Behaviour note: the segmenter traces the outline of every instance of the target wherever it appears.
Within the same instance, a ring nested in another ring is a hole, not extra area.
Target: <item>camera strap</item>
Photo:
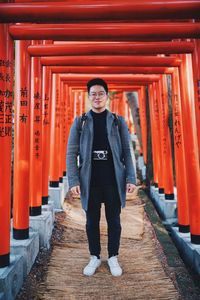
[[[79,128],[79,134],[81,135],[82,130],[84,126],[85,122],[87,118],[86,113],[83,113],[80,119]]]
[[[115,126],[118,126],[119,132],[120,134],[121,130],[119,129],[121,129],[119,116],[114,113],[111,114],[114,116],[114,122]]]

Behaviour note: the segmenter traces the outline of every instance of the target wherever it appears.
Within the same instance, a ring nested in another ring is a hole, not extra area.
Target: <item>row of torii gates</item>
[[[0,159],[0,267],[9,266],[10,245],[11,181],[12,125],[14,122],[14,178],[13,201],[13,238],[26,240],[29,236],[29,215],[34,216],[41,214],[41,205],[48,203],[48,185],[57,187],[66,173],[66,144],[70,126],[75,116],[84,112],[85,86],[87,81],[93,77],[103,77],[109,84],[109,89],[120,93],[120,103],[112,102],[111,110],[124,115],[129,120],[125,111],[126,100],[121,92],[134,91],[138,93],[140,112],[140,121],[142,133],[142,150],[145,163],[147,162],[147,144],[146,101],[149,100],[153,159],[154,184],[158,186],[160,192],[165,194],[166,199],[174,199],[174,188],[170,134],[168,124],[168,88],[167,77],[170,78],[172,88],[173,124],[179,231],[191,233],[191,243],[200,244],[200,184],[199,161],[200,137],[200,25],[200,0],[185,1],[129,0],[124,1],[112,0],[97,1],[85,0],[54,2],[43,2],[18,0],[13,3],[0,3]],[[145,91],[148,86],[148,99]],[[13,98],[14,100],[14,116],[13,112]]]

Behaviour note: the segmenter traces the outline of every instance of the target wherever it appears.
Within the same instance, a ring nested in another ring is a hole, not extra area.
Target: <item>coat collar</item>
[[[111,117],[111,121],[113,119],[114,121],[114,117],[112,113],[107,109],[106,108],[107,114],[107,119],[108,121]],[[92,112],[91,108],[86,114],[87,117],[89,117],[89,119],[93,119],[92,118],[91,110]]]

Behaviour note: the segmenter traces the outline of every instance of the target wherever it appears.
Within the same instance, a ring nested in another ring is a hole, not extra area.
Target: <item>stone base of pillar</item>
[[[23,272],[23,257],[19,255],[10,255],[10,265],[4,268],[0,268],[0,291],[1,291],[0,295],[0,299],[5,300],[14,300],[16,297],[22,286],[23,282],[24,275]]]
[[[150,186],[150,194],[152,198],[155,198],[158,194],[158,187],[152,186]]]
[[[145,180],[146,178],[146,165],[145,167],[143,156],[141,156],[143,155],[139,156],[137,160],[137,164],[138,168],[141,172],[142,179]]]
[[[64,196],[63,187],[63,183],[59,183],[59,187],[49,187],[49,193],[50,199],[53,203],[54,209],[58,210],[62,209],[62,204],[64,200],[63,198]]]
[[[54,227],[55,215],[54,209],[54,205],[53,201],[48,201],[48,204],[46,205],[42,205],[42,211],[50,211],[52,214],[52,229]]]
[[[65,192],[65,186],[64,182],[60,183],[59,182],[59,186],[61,194],[61,200],[60,198],[61,202],[60,205],[60,209],[64,208],[63,207],[64,200],[66,195]],[[59,210],[59,207],[58,208]]]
[[[159,189],[151,185],[150,189],[150,193],[152,201],[154,204],[159,214],[164,221],[169,224],[176,223],[177,221],[177,202],[174,198],[174,200],[166,200],[164,194],[159,194],[158,190]]]
[[[144,180],[146,180],[146,167],[145,164],[141,170],[142,176],[143,181]]]
[[[33,231],[37,231],[39,234],[39,245],[40,247],[44,247],[49,249],[50,245],[50,241],[52,233],[53,223],[52,211],[42,211],[42,214],[38,216],[30,217],[30,227]]]
[[[140,169],[141,171],[144,166],[144,160],[142,155],[141,154],[138,158],[137,163],[139,169]]]
[[[179,250],[181,254],[181,256],[185,262],[185,263],[191,267],[200,275],[200,245],[196,245],[191,243],[190,233],[180,233],[178,227],[171,227],[171,232],[172,238],[176,246]]]
[[[12,238],[11,239],[10,244],[11,254],[15,255],[19,255],[23,256],[23,259],[24,279],[28,273],[29,273],[39,251],[39,235],[38,233],[33,231],[29,231],[29,239],[21,240],[16,240]],[[12,237],[12,232],[11,235]]]
[[[68,191],[69,191],[69,187],[68,180],[67,176],[65,176],[63,177],[64,191],[64,198],[65,198]]]

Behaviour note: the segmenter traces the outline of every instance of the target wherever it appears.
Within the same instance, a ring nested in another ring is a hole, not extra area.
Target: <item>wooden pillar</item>
[[[153,82],[152,86],[153,90],[153,101],[152,106],[153,104],[152,110],[153,108],[154,122],[154,128],[155,146],[156,155],[157,173],[157,178],[154,183],[156,187],[163,187],[164,185],[162,182],[162,169],[161,150],[161,145],[160,140],[161,142],[160,125],[159,116],[160,114],[158,100],[159,102],[159,93],[158,84],[157,82]]]
[[[147,131],[146,114],[146,100],[145,87],[141,87],[140,91],[138,95],[139,106],[140,124],[141,129],[142,143],[142,152],[145,165],[147,162]]]
[[[168,108],[168,93],[167,80],[166,75],[162,75],[161,78],[162,95],[161,100],[161,114],[162,118],[161,129],[162,139],[161,144],[162,142],[163,159],[163,163],[164,181],[164,185],[165,199],[174,199],[174,187],[173,176],[172,157],[172,153],[171,144],[170,133],[168,123],[168,117],[169,113]]]
[[[196,116],[197,128],[198,140],[199,156],[200,158],[200,39],[197,39],[193,41],[195,46],[194,51],[192,55],[193,75],[194,79],[194,90],[195,100]]]
[[[68,121],[68,107],[69,103],[68,94],[68,87],[64,82],[63,85],[63,101],[64,107],[63,124],[63,176],[66,176],[66,157],[67,141],[69,132]]]
[[[151,130],[152,148],[153,166],[153,178],[155,186],[157,186],[158,182],[158,166],[159,154],[157,146],[158,143],[157,138],[157,131],[156,129],[158,125],[158,120],[156,117],[156,108],[157,108],[155,104],[156,101],[154,91],[154,86],[153,84],[149,84],[148,89],[149,87],[149,99],[150,117]]]
[[[81,109],[81,116],[85,111],[85,94],[83,90],[80,91],[80,95]]]
[[[43,66],[42,69],[42,203],[43,205],[48,204],[48,199],[49,175],[50,153],[50,124],[51,102],[51,76],[50,67],[47,67]]]
[[[31,102],[30,109],[31,107],[30,114],[30,173],[29,182],[30,190],[29,188],[30,204],[30,216],[36,216],[41,214],[42,196],[42,95],[41,76],[42,70],[40,62],[40,58],[31,57]],[[32,42],[35,44],[36,42]]]
[[[60,124],[59,128],[60,134],[60,147],[59,151],[60,161],[60,174],[59,181],[62,182],[63,182],[63,173],[66,168],[65,169],[64,163],[65,151],[64,153],[65,137],[66,136],[65,129],[65,109],[64,92],[64,83],[61,79],[59,83],[60,95],[60,104],[59,102],[60,110]]]
[[[60,173],[59,164],[60,158],[59,160],[60,133],[59,129],[60,119],[59,95],[58,80],[58,75],[54,74],[52,76],[52,93],[51,114],[51,122],[50,127],[51,125],[50,134],[50,168],[49,173],[50,187],[59,187],[59,181]]]
[[[186,175],[185,160],[185,153],[183,136],[184,136],[183,128],[182,113],[181,103],[180,90],[179,78],[178,69],[176,68],[172,75],[172,97],[173,119],[173,130],[174,140],[175,162],[176,184],[177,190],[178,212],[178,226],[180,232],[189,232],[190,227],[189,224],[189,212],[188,195]]]
[[[14,133],[14,171],[13,216],[13,239],[29,239],[29,178],[30,156],[30,82],[31,60],[27,50],[27,48],[30,43],[29,41],[15,41],[15,93],[14,104],[15,102],[14,111],[15,116]]]
[[[1,156],[0,167],[0,268],[8,266],[10,262],[10,214],[11,192],[11,154],[12,132],[12,112],[13,80],[13,41],[10,37],[8,31],[8,25],[4,24],[0,24],[0,38],[1,42],[0,47],[0,152]]]
[[[162,105],[162,95],[161,82],[160,80],[157,84],[156,82],[156,90],[158,102],[159,120],[159,130],[158,134],[159,136],[158,143],[160,146],[160,164],[158,182],[159,192],[160,194],[164,194],[164,158],[163,139],[163,123],[162,110],[163,112]]]
[[[199,190],[200,182],[199,160],[198,147],[198,143],[196,122],[194,97],[190,91],[191,87],[190,82],[190,72],[188,72],[188,59],[187,55],[181,55],[182,62],[179,68],[180,84],[181,99],[181,103],[183,118],[183,128],[184,136],[183,136],[185,152],[185,162],[186,170],[187,186],[189,198],[189,215],[191,238],[191,242],[195,244],[200,244],[200,188]]]

